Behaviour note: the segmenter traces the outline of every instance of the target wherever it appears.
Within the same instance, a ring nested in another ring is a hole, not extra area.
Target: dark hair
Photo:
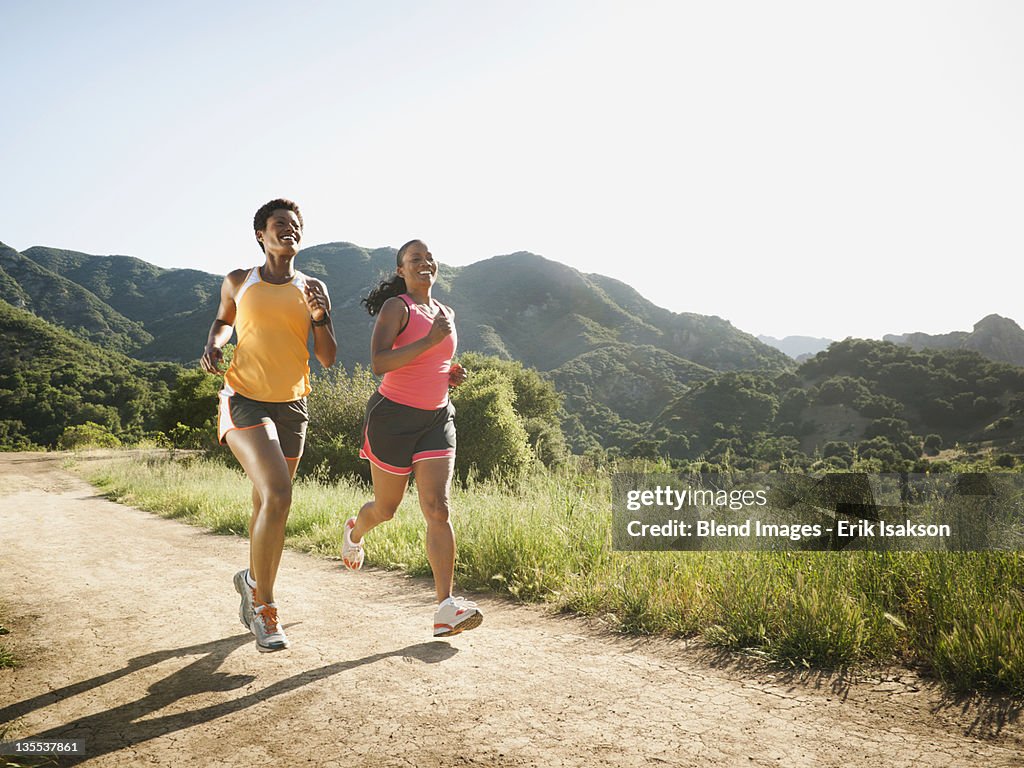
[[[371,316],[377,315],[386,301],[391,298],[401,295],[407,291],[407,285],[401,276],[394,274],[388,279],[381,280],[361,302]],[[414,244],[423,242],[418,239],[413,239],[401,246],[396,254],[396,265],[401,266],[404,253]]]
[[[302,215],[297,204],[291,200],[280,198],[266,203],[258,209],[254,216],[253,222],[254,232],[265,231],[268,219],[274,210],[282,209],[291,211],[295,213],[301,230],[303,226],[303,222]],[[264,252],[264,247],[258,236],[257,239],[261,252]]]

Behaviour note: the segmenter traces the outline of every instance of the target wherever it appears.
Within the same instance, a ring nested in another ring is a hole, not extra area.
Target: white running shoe
[[[257,650],[262,653],[278,651],[289,647],[289,642],[279,622],[276,603],[263,603],[257,599],[254,616],[249,626],[256,639]]]
[[[235,590],[241,597],[241,601],[239,609],[239,620],[248,630],[255,611],[254,601],[255,599],[255,590],[248,585],[246,578],[249,569],[244,569],[234,575],[233,580]]]
[[[351,517],[345,522],[342,549],[342,559],[345,566],[350,570],[360,570],[363,564],[365,554],[361,542],[358,544],[352,542],[350,536],[356,522],[356,517]]]
[[[483,616],[475,603],[460,597],[449,597],[438,606],[434,616],[434,625],[433,636],[438,637],[445,637],[478,627],[483,622]]]

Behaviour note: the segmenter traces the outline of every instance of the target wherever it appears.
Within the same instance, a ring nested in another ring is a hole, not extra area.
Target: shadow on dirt
[[[964,733],[977,737],[998,736],[1007,725],[1017,722],[1024,710],[1024,701],[1000,695],[987,695],[978,693],[962,694],[948,693],[932,710],[934,714],[949,710],[958,710],[963,719],[971,719],[971,723]]]
[[[223,717],[329,677],[391,657],[408,657],[427,663],[440,663],[453,657],[459,652],[444,641],[425,642],[357,659],[341,661],[305,671],[235,698],[185,712],[147,719],[148,716],[190,696],[213,692],[228,692],[249,686],[256,682],[256,676],[226,674],[217,670],[229,654],[252,641],[251,634],[245,633],[202,644],[152,653],[131,660],[125,667],[19,702],[0,708],[0,724],[55,703],[89,691],[170,659],[197,656],[202,657],[150,686],[145,696],[109,710],[80,718],[44,732],[24,735],[19,738],[42,740],[82,739],[86,741],[86,754],[79,758],[61,758],[59,764],[70,765],[133,746],[146,741]]]

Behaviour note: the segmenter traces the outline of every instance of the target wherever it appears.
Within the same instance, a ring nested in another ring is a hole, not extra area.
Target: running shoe
[[[254,613],[255,590],[248,585],[246,577],[249,569],[243,569],[234,575],[233,580],[235,590],[241,597],[241,601],[239,609],[239,618],[242,623],[248,630]]]
[[[350,538],[351,532],[356,523],[356,517],[351,517],[344,523],[344,530],[342,550],[342,559],[345,566],[350,570],[360,570],[364,561],[364,551],[361,542],[358,544],[353,543]]]
[[[437,637],[445,637],[454,635],[480,626],[483,620],[482,614],[475,603],[460,597],[449,597],[439,605],[435,613],[433,635]]]
[[[257,599],[253,618],[249,626],[256,639],[257,650],[262,653],[278,651],[289,647],[289,642],[279,622],[276,603],[263,603]]]

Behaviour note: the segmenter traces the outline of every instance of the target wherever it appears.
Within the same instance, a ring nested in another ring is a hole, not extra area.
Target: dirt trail
[[[483,596],[486,619],[481,628],[446,640],[430,638],[431,590],[426,583],[379,571],[348,574],[337,563],[286,551],[277,591],[292,650],[259,655],[239,623],[231,575],[247,562],[247,541],[216,535],[98,498],[90,486],[61,470],[61,456],[0,453],[0,599],[6,603],[13,633],[8,640],[23,665],[0,672],[0,723],[14,723],[8,737],[84,738],[92,765],[475,766],[893,766],[1024,765],[1024,729],[1014,707],[985,700],[957,702],[906,674],[853,682],[814,675],[802,678],[714,657],[692,644],[618,639],[585,622]]]

